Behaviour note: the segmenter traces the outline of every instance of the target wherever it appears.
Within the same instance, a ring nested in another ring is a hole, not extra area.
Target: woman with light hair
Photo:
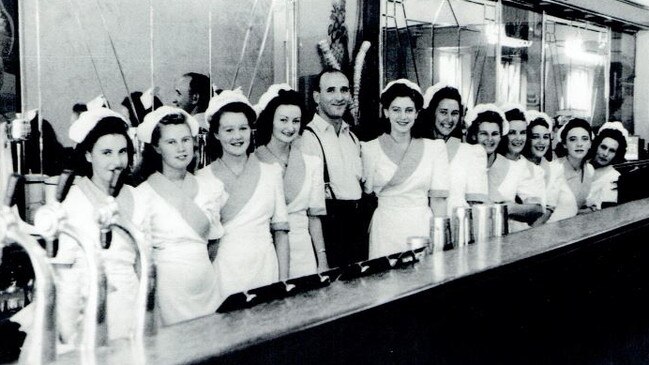
[[[501,142],[502,136],[507,135],[509,131],[509,123],[503,112],[496,106],[492,104],[480,104],[468,111],[465,121],[469,127],[467,135],[470,143],[482,145],[487,155],[488,176],[489,184],[489,198],[492,203],[507,203],[511,230],[515,231],[519,227],[523,227],[539,218],[543,213],[542,201],[537,187],[526,183],[529,178],[529,170],[524,166],[516,163],[497,152],[497,148]],[[516,202],[519,198],[521,203]]]
[[[194,139],[199,129],[198,122],[186,112],[179,108],[163,106],[148,114],[137,128],[137,136],[145,145],[142,164],[142,171],[146,180],[136,188],[136,210],[133,215],[133,222],[144,231],[150,239],[153,250],[153,258],[157,268],[157,300],[163,325],[169,325],[214,313],[223,300],[218,278],[213,269],[209,252],[213,252],[224,232],[220,219],[220,211],[227,199],[227,195],[222,184],[217,181],[208,183],[195,177],[188,169],[194,157]]]

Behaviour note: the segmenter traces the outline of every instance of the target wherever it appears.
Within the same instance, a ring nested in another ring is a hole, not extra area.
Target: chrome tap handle
[[[56,190],[55,198],[58,203],[62,202],[66,197],[74,181],[75,175],[74,171],[66,169],[60,174]]]
[[[136,341],[140,341],[146,336],[151,336],[157,333],[157,318],[155,301],[157,286],[157,272],[155,264],[152,258],[149,246],[140,240],[136,239],[131,232],[131,225],[123,226],[119,224],[115,224],[112,226],[124,232],[139,254],[140,268],[140,281],[138,293],[135,321],[132,336]]]
[[[82,335],[80,347],[86,353],[93,353],[95,348],[108,344],[108,330],[106,318],[107,290],[107,281],[101,256],[95,243],[82,241],[69,229],[65,225],[61,228],[60,233],[64,234],[76,242],[82,249],[84,257],[87,263],[88,272],[87,273],[89,281],[88,286],[88,293],[84,309]]]
[[[7,207],[11,207],[16,204],[16,200],[18,195],[17,193],[24,184],[24,178],[21,174],[13,173],[9,178],[7,184],[5,195],[3,199],[3,205]]]
[[[57,337],[56,316],[56,293],[54,283],[53,274],[47,261],[45,252],[35,239],[19,230],[18,219],[13,213],[10,207],[15,202],[15,196],[21,182],[21,177],[15,174],[10,177],[3,203],[5,203],[0,209],[0,242],[11,245],[16,244],[25,250],[31,262],[37,284],[34,288],[34,319],[31,331],[26,342],[23,346],[20,357],[21,362],[38,364],[50,362],[56,360],[56,341]]]

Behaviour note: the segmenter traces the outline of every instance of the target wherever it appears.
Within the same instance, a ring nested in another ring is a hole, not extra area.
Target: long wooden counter
[[[649,198],[492,240],[484,244],[474,245],[428,256],[415,265],[348,281],[337,281],[324,288],[299,294],[293,297],[226,314],[217,314],[162,329],[142,345],[134,345],[125,340],[115,341],[108,347],[96,351],[97,363],[125,364],[146,362],[158,365],[217,361],[221,363],[270,362],[294,363],[307,361],[330,362],[363,361],[363,356],[376,356],[373,362],[392,362],[391,354],[399,354],[397,360],[407,362],[426,362],[434,358],[441,363],[449,363],[426,350],[429,343],[445,333],[435,333],[435,319],[459,314],[452,311],[454,306],[492,325],[491,313],[477,315],[480,300],[494,300],[482,291],[482,298],[473,298],[470,293],[479,293],[482,288],[509,288],[503,297],[521,317],[525,318],[516,304],[515,291],[523,293],[533,280],[544,280],[556,274],[552,281],[534,286],[534,292],[542,295],[534,301],[548,301],[551,296],[543,297],[543,290],[571,295],[569,287],[561,287],[565,279],[558,274],[561,270],[573,270],[582,265],[586,271],[606,264],[606,254],[600,252],[584,254],[579,251],[604,248],[608,251],[617,246],[635,260],[641,256],[633,249],[645,250],[637,241],[649,232]],[[57,363],[70,364],[83,362],[77,352],[61,355]],[[592,274],[576,275],[570,271],[566,271],[566,284],[579,275],[579,280],[587,280]],[[452,344],[467,340],[449,332],[454,339],[444,339]],[[404,359],[401,350],[406,347],[409,354],[418,353],[414,358]],[[384,340],[372,355],[372,341]],[[629,263],[611,268],[613,275]],[[546,270],[527,274],[528,267]],[[440,331],[447,331],[449,324],[440,323]],[[560,263],[561,257],[572,257],[569,262]],[[503,278],[523,281],[502,283]],[[390,349],[385,348],[386,344],[400,344]],[[616,242],[622,239],[629,243],[625,246]],[[341,353],[328,354],[338,347]],[[432,332],[419,336],[411,333]],[[520,302],[524,307],[532,302]],[[487,289],[495,293],[498,289]]]

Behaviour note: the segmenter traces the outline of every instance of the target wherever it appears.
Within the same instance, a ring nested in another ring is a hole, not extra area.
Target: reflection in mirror
[[[575,117],[581,117],[591,122],[595,127],[603,124],[607,119],[608,104],[606,100],[607,90],[607,76],[609,45],[609,34],[607,29],[594,26],[583,23],[567,22],[558,18],[548,17],[545,26],[545,102],[544,111],[551,116],[560,116],[564,119]]]
[[[495,101],[496,81],[495,73],[490,71],[495,68],[498,38],[493,36],[494,25],[497,20],[496,4],[488,1],[415,0],[406,2],[387,0],[382,3],[382,14],[381,23],[383,47],[382,59],[384,84],[392,80],[404,77],[417,82],[424,89],[431,85],[440,81],[458,87],[468,107],[478,103]]]
[[[633,105],[635,66],[635,36],[631,34],[616,31],[612,31],[611,55],[610,66],[611,67],[610,76],[609,120],[622,122],[627,130],[632,134],[634,133],[634,120]]]
[[[542,95],[541,84],[542,46],[542,14],[503,3],[502,8],[502,25],[500,29],[501,59],[498,72],[500,79],[498,83],[497,100],[498,104],[509,103],[517,103],[523,105],[528,109],[540,110]]]
[[[289,0],[247,0],[230,7],[225,0],[199,0],[190,6],[182,2],[170,0],[129,1],[125,0],[99,0],[91,1],[69,0],[54,2],[38,0],[25,0],[21,5],[20,16],[24,39],[25,110],[41,108],[43,117],[50,121],[63,144],[70,145],[67,133],[73,105],[79,103],[84,104],[103,93],[112,109],[122,112],[121,103],[130,92],[144,91],[154,86],[159,88],[158,96],[164,104],[172,104],[176,97],[175,82],[186,72],[195,72],[210,76],[212,83],[222,88],[239,87],[255,101],[269,85],[279,82],[295,83],[295,3]]]

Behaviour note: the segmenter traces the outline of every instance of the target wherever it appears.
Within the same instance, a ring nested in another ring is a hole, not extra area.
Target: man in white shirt
[[[323,232],[329,267],[341,266],[366,259],[368,254],[367,229],[363,221],[359,207],[362,192],[360,182],[362,171],[359,141],[343,118],[351,100],[351,92],[348,78],[340,70],[324,69],[315,80],[313,95],[318,111],[306,128],[301,139],[301,148],[304,152],[318,156],[324,160],[325,189],[327,210],[327,216],[322,219]]]

